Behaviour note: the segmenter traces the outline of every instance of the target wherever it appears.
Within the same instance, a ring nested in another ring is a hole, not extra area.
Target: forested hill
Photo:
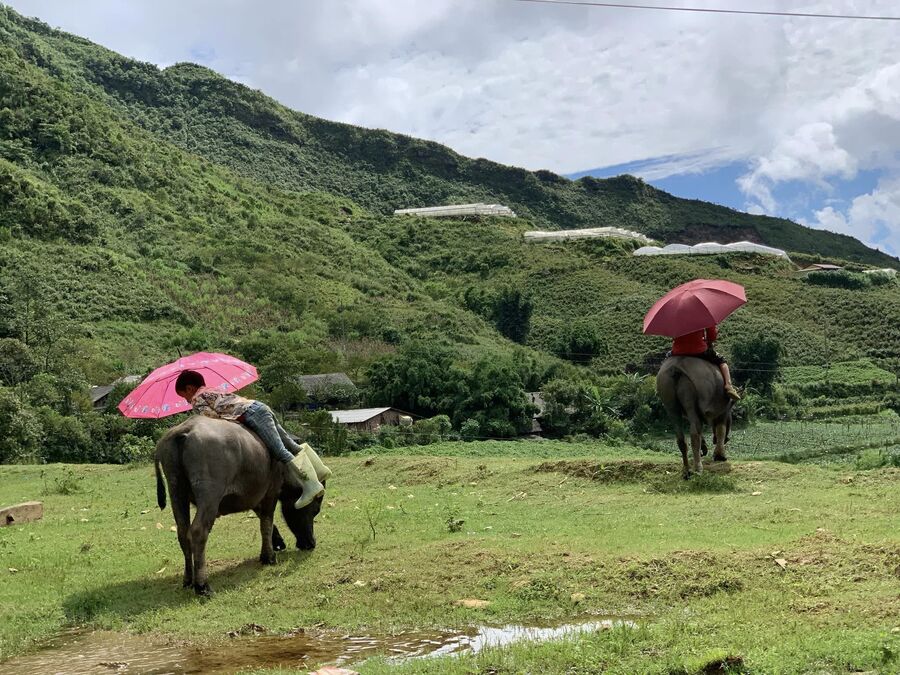
[[[811,263],[822,250],[882,267],[895,261],[851,240],[670,197],[634,179],[571,181],[460,157],[436,144],[339,125],[290,112],[269,99],[196,66],[182,65],[160,72],[0,8],[0,462],[26,459],[124,461],[146,450],[155,429],[129,425],[119,414],[89,414],[88,387],[146,371],[187,351],[227,351],[258,365],[261,377],[254,394],[282,408],[307,402],[295,379],[299,373],[347,372],[362,388],[366,404],[391,405],[424,416],[448,414],[457,428],[506,437],[532,428],[527,392],[551,390],[593,406],[584,427],[597,434],[648,423],[653,380],[627,377],[625,372],[650,372],[668,345],[666,339],[641,335],[641,318],[653,301],[673,286],[693,278],[726,278],[745,285],[750,301],[723,325],[722,349],[732,356],[756,339],[756,366],[743,382],[774,371],[772,358],[830,374],[830,364],[851,361],[857,382],[843,393],[871,399],[843,401],[846,410],[883,405],[875,385],[900,367],[900,285],[891,274],[862,274],[863,264],[848,262],[846,274],[799,277],[794,263]],[[670,241],[688,235],[716,239],[721,227],[735,228],[734,238],[757,238],[795,250],[794,261],[751,255],[634,257],[634,242],[602,240],[531,244],[522,235],[534,227],[605,223],[627,225]],[[467,200],[505,201],[523,217],[461,221],[398,217],[387,213],[393,206]]]
[[[439,144],[379,130],[371,130],[323,120],[288,109],[260,93],[230,81],[205,68],[181,63],[161,71],[156,66],[131,60],[75,36],[58,31],[0,7],[0,43],[73,90],[106,100],[127,118],[165,140],[248,178],[289,191],[317,191],[347,197],[376,213],[387,214],[396,208],[476,201],[504,203],[545,229],[615,225],[637,230],[666,242],[731,241],[749,239],[786,249],[884,266],[898,266],[898,261],[847,236],[811,230],[787,220],[746,214],[710,203],[676,198],[632,177],[569,180],[548,171],[531,172],[481,159],[468,159]]]

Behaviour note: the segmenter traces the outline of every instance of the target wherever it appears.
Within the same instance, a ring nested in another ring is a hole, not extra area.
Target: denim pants
[[[288,463],[294,459],[294,453],[299,452],[300,448],[290,437],[284,428],[277,422],[271,409],[261,401],[254,401],[243,414],[243,423],[257,434],[267,447],[272,455],[281,462]]]

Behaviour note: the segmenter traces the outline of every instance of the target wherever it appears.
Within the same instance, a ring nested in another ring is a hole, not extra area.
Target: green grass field
[[[158,512],[151,466],[0,466],[0,502],[43,499],[46,511],[42,522],[0,529],[0,655],[4,660],[30,650],[65,626],[82,625],[211,645],[228,640],[227,633],[252,622],[274,632],[306,627],[373,635],[409,630],[577,619],[592,614],[638,617],[639,629],[601,631],[571,641],[490,649],[477,656],[409,662],[399,667],[377,659],[353,666],[364,673],[650,672],[698,672],[728,656],[736,673],[900,671],[900,537],[900,469],[870,470],[736,460],[731,474],[712,473],[684,482],[676,453],[544,441],[429,445],[419,456],[388,450],[330,461],[335,471],[318,524],[319,548],[310,554],[288,550],[274,567],[259,566],[256,518],[238,515],[219,520],[209,540],[214,599],[202,602],[180,587],[181,558],[169,511]],[[454,603],[467,598],[486,600],[487,607],[469,610]]]

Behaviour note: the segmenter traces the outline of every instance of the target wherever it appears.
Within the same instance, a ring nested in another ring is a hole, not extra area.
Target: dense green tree
[[[38,371],[38,364],[31,350],[26,344],[15,338],[0,338],[0,385],[12,386],[31,379]]]
[[[0,462],[4,463],[32,459],[37,456],[44,433],[39,419],[32,409],[24,403],[14,390],[6,387],[0,387]]]
[[[485,358],[477,362],[468,378],[468,385],[463,395],[458,398],[454,411],[456,424],[461,426],[466,420],[475,420],[485,436],[510,437],[531,431],[533,415],[537,410],[529,401],[516,368],[510,358]]]
[[[519,288],[509,287],[501,290],[494,302],[493,311],[494,324],[500,333],[511,340],[518,343],[525,343],[530,330],[530,322],[533,309],[533,302]]]
[[[454,409],[455,401],[466,398],[466,375],[454,363],[454,353],[450,349],[431,342],[416,341],[405,344],[395,355],[374,363],[367,373],[369,384],[369,396],[373,404],[391,405],[414,414],[429,417]]]

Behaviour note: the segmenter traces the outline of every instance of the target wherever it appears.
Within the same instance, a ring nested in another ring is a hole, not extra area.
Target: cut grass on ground
[[[80,625],[153,634],[195,642],[222,642],[229,632],[252,622],[275,632],[311,626],[372,635],[400,630],[574,619],[590,614],[641,616],[638,630],[611,630],[560,643],[493,649],[474,657],[428,660],[399,666],[399,673],[460,672],[700,672],[706,663],[728,658],[735,672],[835,672],[900,669],[900,637],[891,630],[900,624],[899,469],[860,471],[764,462],[734,462],[732,472],[682,481],[677,454],[550,442],[431,445],[423,457],[379,452],[330,460],[335,471],[318,524],[319,549],[311,553],[285,552],[274,567],[259,566],[256,517],[237,515],[219,520],[210,537],[208,554],[216,597],[205,603],[180,588],[181,558],[169,511],[158,512],[150,466],[0,466],[0,502],[9,503],[38,498],[45,502],[44,521],[0,530],[0,658],[24,652],[66,625]],[[374,659],[358,666],[362,673],[392,672],[398,666]],[[453,604],[464,597],[487,600],[488,606],[472,610]]]

